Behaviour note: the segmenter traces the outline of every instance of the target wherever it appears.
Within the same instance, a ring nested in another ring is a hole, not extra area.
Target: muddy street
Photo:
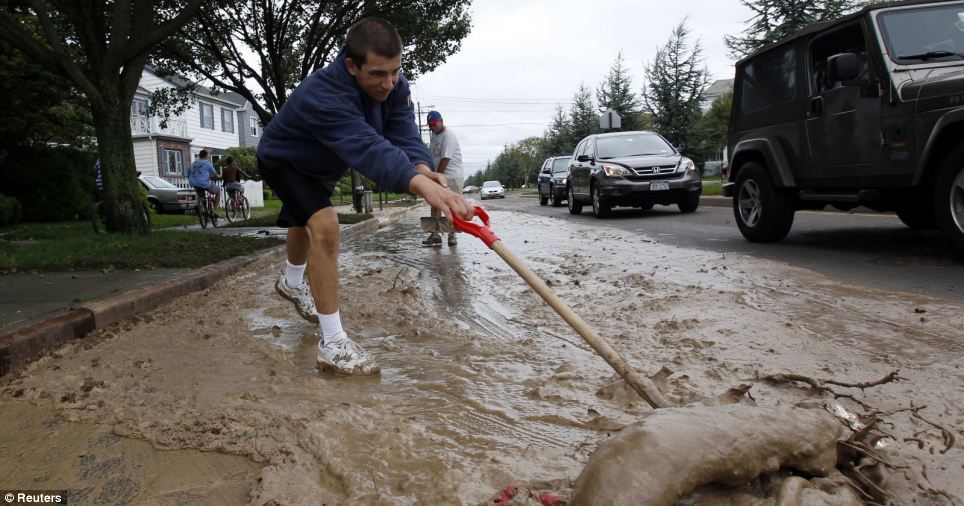
[[[509,484],[540,483],[552,490],[569,489],[599,444],[652,411],[521,279],[478,239],[461,234],[458,246],[424,247],[415,213],[373,235],[342,245],[342,318],[349,333],[374,354],[383,369],[379,378],[349,378],[319,374],[315,367],[315,325],[303,321],[272,289],[283,255],[260,262],[215,286],[76,342],[8,377],[0,387],[0,475],[6,488],[66,490],[82,504],[113,496],[117,502],[164,504],[482,504]],[[743,402],[776,408],[808,400],[840,415],[877,410],[889,435],[875,446],[902,464],[887,477],[888,491],[901,504],[960,504],[964,493],[964,370],[964,300],[936,298],[849,286],[785,264],[667,246],[640,235],[507,211],[491,212],[494,232],[632,365],[647,376],[668,367],[661,386],[682,399],[713,398],[740,384],[753,384]],[[899,370],[899,380],[864,389],[834,386],[856,399],[838,398],[795,384],[761,380],[779,372],[850,383],[875,381]],[[744,490],[743,505],[762,498]]]

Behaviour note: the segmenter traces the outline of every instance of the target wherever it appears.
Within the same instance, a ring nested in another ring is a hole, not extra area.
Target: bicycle
[[[213,227],[217,227],[218,216],[216,212],[214,201],[214,194],[202,188],[194,187],[198,197],[197,203],[195,210],[202,228],[207,228],[209,221]]]
[[[96,201],[91,208],[91,218],[93,229],[95,234],[107,233],[106,214],[106,206],[104,201]],[[145,201],[141,210],[143,214],[142,216],[148,227],[149,231],[152,225],[147,206],[150,205]],[[128,213],[131,212],[129,203],[121,203]]]
[[[233,190],[225,188],[229,195],[227,197],[224,202],[225,216],[228,222],[233,222],[240,215],[245,220],[250,218],[250,206],[248,200],[244,195],[244,189]],[[229,196],[233,193],[233,196]]]

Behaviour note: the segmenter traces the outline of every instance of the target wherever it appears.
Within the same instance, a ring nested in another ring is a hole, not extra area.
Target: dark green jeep
[[[734,214],[741,232],[751,242],[779,241],[788,234],[797,209],[820,209],[828,205],[845,210],[861,205],[879,211],[894,211],[905,224],[914,229],[939,228],[957,253],[964,253],[964,1],[940,2],[920,0],[873,4],[843,18],[809,26],[794,35],[760,49],[737,63],[733,105],[727,143],[730,156],[730,172],[722,194],[733,197]]]

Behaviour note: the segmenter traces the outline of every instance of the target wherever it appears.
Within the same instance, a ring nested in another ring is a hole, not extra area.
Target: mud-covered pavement
[[[266,260],[209,290],[181,298],[170,305],[66,347],[6,380],[0,389],[0,473],[3,488],[66,489],[86,503],[255,504],[384,503],[481,504],[508,484],[546,482],[545,487],[563,489],[577,476],[600,441],[651,411],[523,281],[478,239],[462,235],[458,247],[423,247],[415,213],[400,223],[342,246],[342,317],[347,329],[383,366],[380,378],[346,378],[318,374],[314,364],[316,333],[272,289],[282,257]],[[964,399],[964,302],[849,287],[782,264],[667,247],[637,235],[501,211],[491,213],[494,231],[635,367],[649,375],[665,366],[674,371],[663,387],[688,398],[712,397],[742,383],[753,383],[750,395],[761,406],[787,405],[813,399],[854,412],[867,411],[850,399],[838,399],[794,385],[760,381],[767,374],[791,372],[823,380],[870,382],[899,369],[900,380],[861,390],[834,386],[881,412],[888,437],[877,445],[902,467],[889,476],[888,489],[902,504],[960,504],[964,493],[964,456],[961,445]],[[938,426],[957,437],[951,448]]]

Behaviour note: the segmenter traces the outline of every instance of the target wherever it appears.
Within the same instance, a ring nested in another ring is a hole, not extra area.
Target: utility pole
[[[425,142],[423,136],[424,131],[428,129],[427,125],[423,125],[422,120],[422,114],[421,109],[420,102],[416,102],[417,110],[417,115],[418,129],[420,134],[420,138]],[[435,105],[427,105],[426,108],[430,110],[435,108]]]

